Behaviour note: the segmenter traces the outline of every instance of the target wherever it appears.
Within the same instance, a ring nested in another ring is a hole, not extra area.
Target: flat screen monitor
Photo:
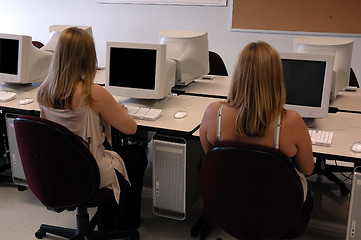
[[[196,79],[201,77],[209,73],[209,59],[208,36],[208,32],[194,31],[185,31],[169,30],[159,31],[160,39],[160,43],[167,44],[167,57],[174,60],[176,63],[176,85],[184,86],[188,84]]]
[[[162,44],[132,43],[122,42],[107,42],[106,53],[106,75],[105,86],[108,91],[114,95],[138,99],[161,99],[172,92],[170,91],[175,84],[175,62],[166,58],[166,46]]]
[[[280,53],[282,63],[286,93],[286,103],[285,108],[297,111],[301,116],[301,117],[306,119],[323,118],[327,116],[330,99],[330,95],[333,73],[333,64],[334,60],[333,56],[317,54],[295,53]]]
[[[298,37],[294,39],[294,51],[297,52],[309,53],[318,54],[329,54],[335,57],[333,70],[335,75],[334,80],[332,84],[331,91],[331,100],[335,99],[339,91],[343,90],[349,86],[349,81],[351,64],[353,44],[353,38],[323,37]]]
[[[0,32],[0,81],[4,83],[17,84],[24,84],[36,82],[42,82],[46,78],[52,59],[53,54],[49,52],[36,48],[32,43],[32,37],[23,35],[4,34]]]

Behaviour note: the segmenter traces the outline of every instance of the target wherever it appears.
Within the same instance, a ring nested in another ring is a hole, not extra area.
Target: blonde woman
[[[110,132],[110,125],[125,134],[134,134],[137,129],[137,124],[127,113],[127,109],[115,101],[111,94],[102,87],[93,83],[97,68],[97,58],[93,39],[88,33],[81,29],[73,27],[64,30],[59,39],[54,54],[48,76],[39,89],[37,98],[41,112],[41,117],[60,123],[82,138],[87,144],[98,164],[100,172],[100,188],[106,187],[112,189],[114,193],[115,201],[101,210],[101,220],[98,227],[105,229],[115,228],[119,229],[136,228],[140,225],[140,206],[143,177],[147,163],[147,159],[144,151],[130,159],[119,157],[128,153],[118,153],[106,150],[104,144]],[[121,185],[131,185],[128,197],[127,213],[124,218],[120,219],[120,214],[124,214],[119,205],[121,192]],[[113,219],[118,219],[116,224]]]
[[[202,146],[205,152],[209,151],[214,143],[221,141],[234,141],[273,147],[281,152],[290,158],[299,174],[304,190],[305,202],[308,206],[309,215],[312,209],[312,201],[310,196],[307,191],[307,183],[305,175],[309,175],[313,172],[314,162],[312,152],[312,145],[306,125],[298,113],[284,108],[285,100],[286,99],[281,60],[277,51],[271,46],[264,42],[254,42],[247,45],[242,51],[239,58],[233,78],[229,94],[225,102],[215,102],[209,105],[206,110],[203,117],[200,128],[200,138]]]

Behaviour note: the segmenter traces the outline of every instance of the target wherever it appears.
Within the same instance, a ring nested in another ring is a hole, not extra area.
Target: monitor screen
[[[282,59],[283,71],[285,83],[286,93],[286,103],[288,104],[304,106],[317,107],[321,107],[322,99],[324,77],[325,77],[326,62],[318,61],[301,60],[289,59]]]
[[[157,49],[113,48],[111,49],[110,60],[109,85],[113,86],[133,88],[137,88],[155,90],[156,76],[156,71]],[[141,65],[141,71],[139,70]],[[125,68],[128,71],[124,71]],[[135,81],[134,79],[138,79]]]
[[[333,72],[332,70],[333,66],[333,57],[328,55],[322,55],[298,53],[280,53],[283,69],[284,79],[286,91],[286,108],[295,110],[304,118],[322,118],[327,116],[330,96]]]
[[[107,49],[106,78],[105,85],[106,89],[114,95],[133,98],[148,99],[160,99],[171,92],[171,88],[174,86],[175,80],[175,64],[172,60],[166,59],[166,46],[162,44],[128,43],[112,42],[107,42]]]
[[[18,69],[19,49],[19,40],[15,39],[12,39],[0,38],[0,73],[3,73],[17,75],[18,73]]]

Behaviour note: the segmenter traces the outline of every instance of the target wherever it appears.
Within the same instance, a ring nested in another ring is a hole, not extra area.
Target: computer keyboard
[[[0,90],[0,102],[6,102],[11,100],[15,98],[16,97],[16,93],[12,92],[11,92]]]
[[[135,106],[129,105],[125,105],[125,108],[126,106],[128,110],[128,114],[132,117],[136,119],[149,120],[153,121],[159,118],[162,112],[162,110],[153,108],[148,108]]]
[[[324,131],[318,130],[313,130],[309,129],[309,132],[311,139],[313,145],[326,146],[331,146],[331,145],[333,138],[333,132]]]

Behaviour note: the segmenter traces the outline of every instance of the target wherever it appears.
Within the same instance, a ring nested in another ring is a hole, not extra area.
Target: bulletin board
[[[286,31],[307,32],[326,33],[361,34],[361,0],[270,0],[233,0],[232,17],[232,30],[245,30],[268,31]]]
[[[203,6],[201,5],[210,6],[226,6],[227,4],[227,0],[97,0],[98,3],[109,3],[138,4],[153,4],[174,5],[198,5]]]

